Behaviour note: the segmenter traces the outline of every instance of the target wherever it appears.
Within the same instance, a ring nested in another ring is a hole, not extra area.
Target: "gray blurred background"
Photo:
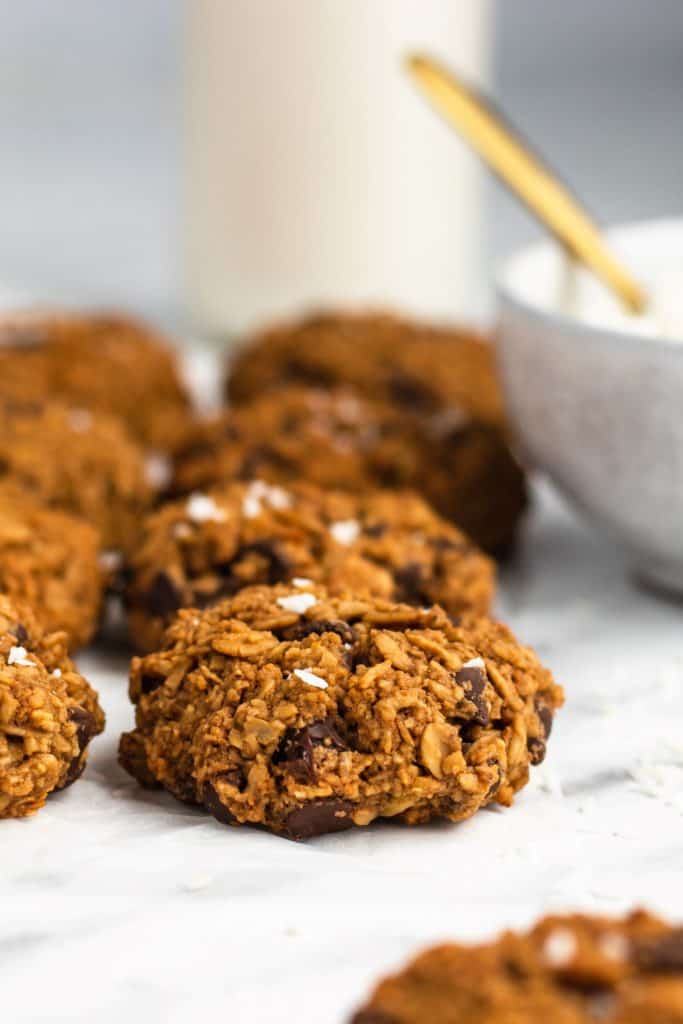
[[[78,301],[121,303],[175,325],[182,323],[180,244],[183,28],[187,0],[119,0],[115,3],[71,0],[66,5],[49,0],[0,0],[0,140],[0,285],[24,284]],[[577,0],[570,4],[541,0],[499,0],[497,5],[495,87],[497,100],[605,221],[682,212],[683,146],[680,137],[680,113],[683,96],[683,4],[678,0]],[[537,235],[533,223],[492,183],[489,207],[489,246],[491,267],[519,243]]]

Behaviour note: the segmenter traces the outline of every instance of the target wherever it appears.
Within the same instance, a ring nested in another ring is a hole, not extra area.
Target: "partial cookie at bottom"
[[[619,919],[573,915],[543,918],[528,934],[507,932],[495,941],[481,946],[444,945],[425,951],[399,973],[380,982],[367,1004],[352,1017],[351,1024],[552,1024],[683,1024],[683,928],[675,928],[641,910]]]

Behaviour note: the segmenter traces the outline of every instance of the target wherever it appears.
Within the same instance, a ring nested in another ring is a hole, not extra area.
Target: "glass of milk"
[[[186,277],[188,305],[197,325],[206,332],[228,337],[270,319],[328,305],[383,306],[438,318],[471,317],[481,311],[483,302],[481,172],[476,160],[426,106],[401,68],[405,53],[414,50],[430,51],[478,85],[486,84],[489,59],[490,0],[192,0],[187,111]]]

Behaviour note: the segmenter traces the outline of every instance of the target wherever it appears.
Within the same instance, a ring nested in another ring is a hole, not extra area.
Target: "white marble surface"
[[[407,829],[386,824],[297,845],[256,831],[227,829],[163,795],[141,792],[116,764],[117,735],[133,718],[126,697],[126,659],[122,656],[85,654],[79,663],[99,687],[108,715],[108,731],[95,743],[86,776],[30,820],[2,823],[0,854],[0,968],[3,1020],[17,1024],[50,1021],[167,1024],[205,1019],[245,1022],[296,1020],[298,1024],[341,1024],[376,976],[424,944],[449,936],[477,938],[506,925],[524,924],[550,908],[600,908],[612,912],[640,902],[683,920],[683,785],[681,608],[632,588],[619,555],[544,491],[531,519],[517,565],[506,571],[498,608],[526,641],[533,643],[567,688],[567,707],[558,715],[546,762],[511,809],[482,812],[465,825]]]

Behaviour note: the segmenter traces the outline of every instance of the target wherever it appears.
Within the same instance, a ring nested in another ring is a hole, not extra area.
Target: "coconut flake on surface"
[[[260,480],[254,480],[248,486],[243,503],[243,515],[248,518],[253,518],[261,514],[264,503],[274,510],[283,510],[291,506],[292,500],[288,492],[276,485],[270,485]]]
[[[350,519],[348,520],[342,520],[332,523],[329,528],[330,532],[335,540],[339,543],[345,545],[351,545],[358,539],[360,532],[360,525],[357,520]]]
[[[11,646],[7,659],[7,665],[15,665],[23,667],[29,667],[34,666],[35,663],[27,657],[28,651],[22,646]]]
[[[557,928],[549,933],[543,944],[542,951],[545,960],[551,967],[564,967],[571,963],[578,949],[577,939],[573,932],[564,928]]]
[[[303,577],[294,577],[291,581],[294,586],[298,588],[306,588],[314,585],[314,583],[311,579]]]
[[[323,679],[312,671],[307,669],[294,669],[292,673],[303,682],[311,686],[321,689],[328,689],[328,683]]]
[[[200,493],[195,493],[190,496],[186,505],[186,514],[189,519],[195,523],[214,522],[224,522],[227,517],[225,510],[221,509],[211,497]]]
[[[317,599],[314,594],[304,593],[284,596],[276,598],[276,603],[285,610],[297,614],[303,614],[310,608],[317,603]]]
[[[107,549],[100,552],[98,559],[98,564],[101,569],[106,572],[114,572],[121,567],[123,559],[122,555],[119,551],[111,549]]]
[[[61,678],[62,674],[62,672],[59,668],[55,668],[51,673],[54,678]]]
[[[171,481],[172,473],[171,463],[167,456],[159,453],[152,453],[146,458],[145,465],[145,477],[149,485],[156,490],[160,490],[168,485]]]
[[[462,668],[474,668],[478,669],[485,670],[485,663],[483,658],[479,656],[480,657],[475,657],[469,660],[463,664]]]

